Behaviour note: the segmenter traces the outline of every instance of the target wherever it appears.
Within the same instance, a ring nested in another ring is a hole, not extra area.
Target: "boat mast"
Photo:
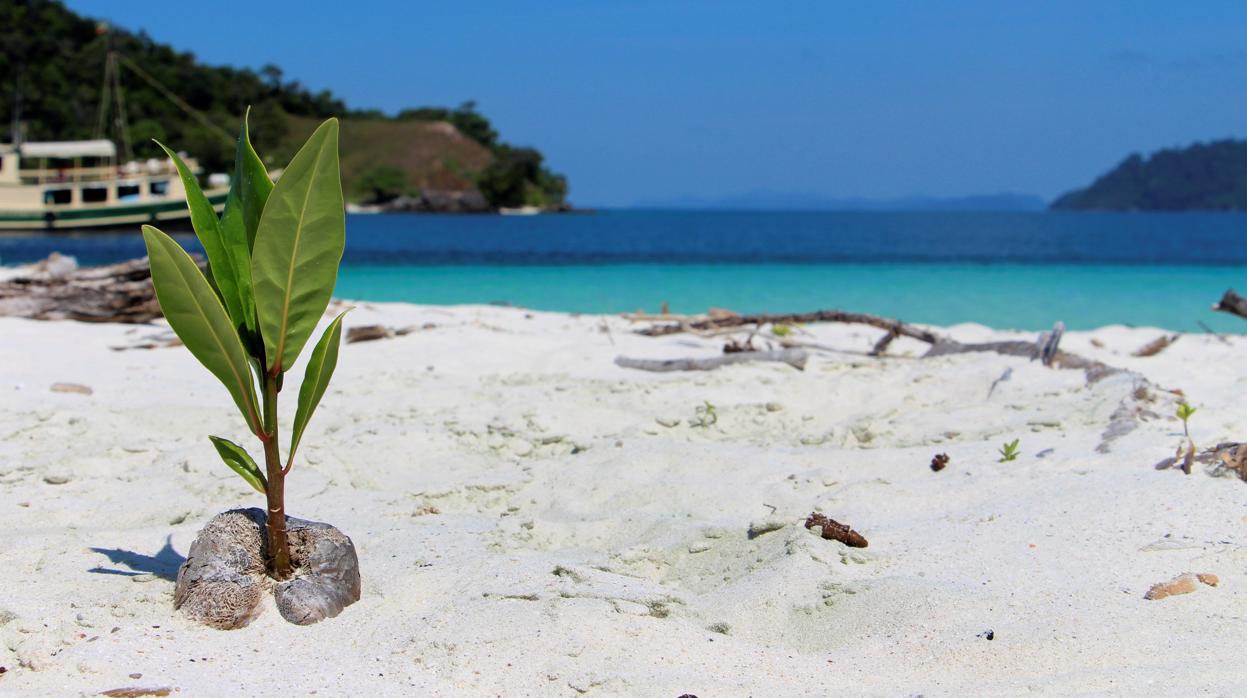
[[[24,70],[24,66],[20,62],[14,78],[14,107],[12,115],[11,132],[11,143],[16,146],[21,144],[21,81]]]
[[[109,137],[114,132],[120,137],[122,161],[127,162],[133,159],[128,127],[128,121],[123,92],[120,80],[120,72],[117,53],[113,47],[112,36],[108,24],[101,22],[97,27],[97,33],[105,36],[106,48],[104,75],[95,138],[100,139]],[[106,129],[110,116],[112,120],[111,128],[107,134]]]
[[[24,49],[18,52],[17,68],[13,78],[13,109],[11,117],[11,143],[15,146],[21,145],[22,139],[21,116],[22,106],[22,81],[24,76],[26,53]]]

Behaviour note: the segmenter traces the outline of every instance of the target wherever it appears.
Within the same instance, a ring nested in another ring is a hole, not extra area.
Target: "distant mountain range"
[[[1047,208],[1047,202],[1039,196],[1010,192],[955,197],[910,196],[893,198],[834,197],[809,193],[791,193],[760,190],[752,192],[720,197],[686,196],[638,201],[634,208],[704,210],[723,210],[806,211],[829,210],[858,211],[1040,211]]]

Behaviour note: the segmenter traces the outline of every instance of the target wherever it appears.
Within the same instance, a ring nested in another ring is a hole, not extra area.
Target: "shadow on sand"
[[[162,548],[153,555],[146,555],[127,550],[92,547],[91,550],[107,556],[112,563],[125,566],[130,570],[112,569],[100,566],[89,569],[90,573],[130,576],[137,576],[141,574],[151,574],[169,581],[176,581],[176,576],[179,568],[186,558],[172,548],[170,534]]]

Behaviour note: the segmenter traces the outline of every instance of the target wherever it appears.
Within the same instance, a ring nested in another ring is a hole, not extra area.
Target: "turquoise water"
[[[353,266],[342,269],[336,294],[347,298],[444,304],[502,302],[537,309],[592,313],[643,310],[656,312],[665,300],[673,313],[701,312],[712,306],[743,312],[783,312],[836,308],[887,315],[918,322],[948,324],[971,321],[999,328],[1046,329],[1059,319],[1072,329],[1088,329],[1109,324],[1145,325],[1201,333],[1200,321],[1222,332],[1247,332],[1247,322],[1209,309],[1229,286],[1247,287],[1247,267],[930,264],[902,264],[832,264],[684,265],[638,264],[595,266],[442,266],[408,267]]]
[[[1247,332],[1247,321],[1208,310],[1230,286],[1247,291],[1247,215],[1226,213],[788,212],[605,211],[594,214],[526,217],[417,215],[347,216],[347,244],[336,294],[346,298],[431,304],[504,303],[546,310],[594,313],[657,310],[666,301],[673,312],[700,312],[714,306],[742,311],[788,312],[832,308],[885,314],[916,322],[947,324],[971,321],[1003,328],[1043,330],[1059,319],[1077,330],[1118,323],[1198,332],[1201,321],[1221,332]],[[138,232],[114,234],[0,235],[0,264],[39,260],[54,251],[75,255],[81,264],[100,264],[144,255]],[[199,251],[193,235],[178,237],[189,250]]]

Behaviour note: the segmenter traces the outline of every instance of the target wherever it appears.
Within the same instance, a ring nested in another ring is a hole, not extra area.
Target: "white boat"
[[[118,163],[116,145],[110,140],[97,140],[0,144],[0,231],[46,231],[126,227],[131,228],[143,223],[182,221],[188,218],[185,190],[171,159],[157,159]],[[216,186],[203,191],[219,214],[228,195],[228,183],[212,182]],[[184,158],[188,167],[198,173],[199,167],[194,158]]]
[[[188,113],[218,131],[226,142],[232,142],[232,137],[179,100],[131,60],[110,49],[106,55],[103,89],[94,140],[43,142],[24,142],[20,127],[20,92],[14,102],[12,143],[0,145],[0,231],[54,231],[111,228],[125,228],[136,231],[138,224],[159,222],[173,227],[189,218],[184,187],[171,159],[130,160],[129,132],[120,76],[121,65],[126,65]],[[209,176],[205,196],[219,214],[229,193],[228,175]],[[181,155],[188,168],[198,176],[201,168],[195,159]],[[111,123],[117,129],[117,139],[106,139],[106,125]],[[118,142],[124,145],[125,158],[118,159]]]
[[[511,208],[505,207],[500,207],[498,211],[501,215],[518,216],[529,216],[541,213],[541,209],[536,206],[527,205],[525,206]]]

